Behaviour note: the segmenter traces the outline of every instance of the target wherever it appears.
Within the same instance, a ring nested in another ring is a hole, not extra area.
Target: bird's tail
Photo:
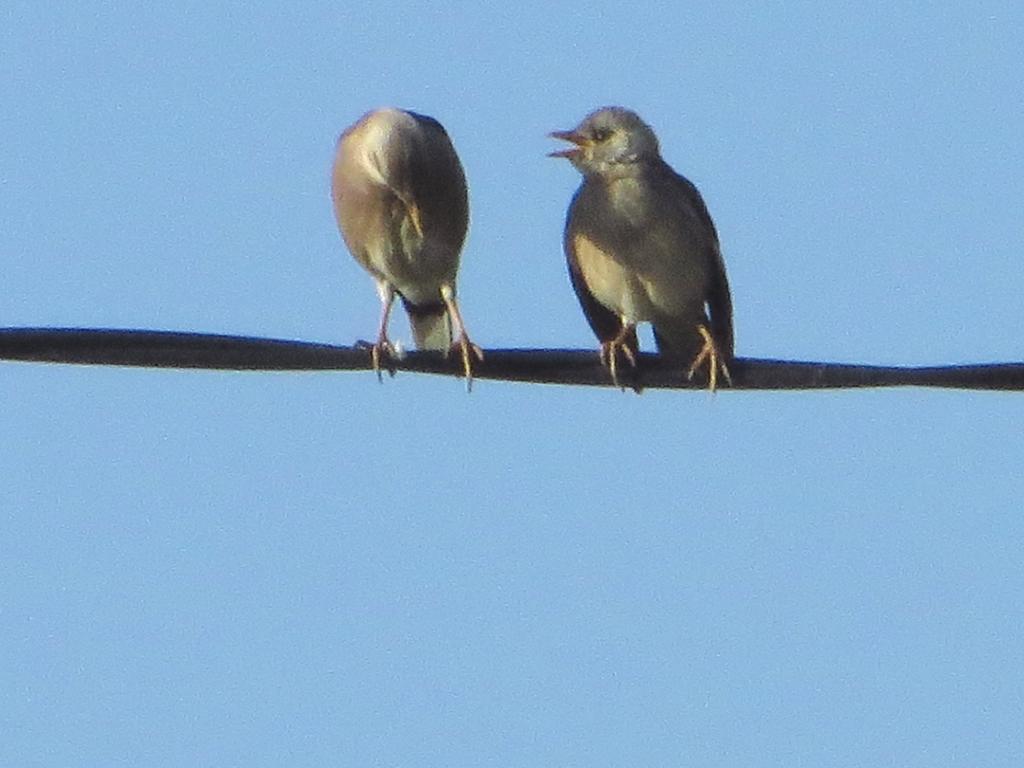
[[[452,330],[447,310],[443,302],[425,305],[414,305],[403,298],[403,304],[408,314],[413,337],[417,349],[424,350],[448,350],[452,343]]]
[[[659,356],[676,359],[688,359],[694,357],[701,349],[701,338],[696,329],[696,324],[662,323],[655,323],[653,329],[656,346]],[[706,327],[709,324],[705,316],[703,323]]]
[[[714,284],[708,298],[708,307],[710,311],[710,331],[726,360],[731,361],[734,356],[734,340],[733,311],[730,291],[723,267],[718,280]]]

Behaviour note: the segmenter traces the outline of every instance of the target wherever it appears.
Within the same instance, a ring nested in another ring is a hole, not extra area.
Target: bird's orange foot
[[[394,377],[396,370],[393,361],[397,355],[394,347],[386,335],[381,335],[375,344],[361,339],[356,343],[357,347],[370,349],[372,368],[377,375],[379,381],[383,382],[382,370],[387,370],[389,376]]]
[[[691,380],[698,369],[707,361],[708,367],[709,391],[713,393],[717,390],[719,370],[726,381],[730,386],[732,382],[731,375],[724,359],[707,327],[702,324],[698,324],[697,329],[704,341],[703,346],[691,365],[687,373],[687,379]]]
[[[458,349],[463,365],[464,376],[466,383],[467,392],[470,392],[472,387],[472,359],[473,357],[482,362],[484,358],[484,354],[481,348],[472,342],[464,331],[445,353],[446,357]]]
[[[601,343],[600,352],[600,358],[602,363],[609,371],[614,385],[624,390],[625,386],[619,381],[617,360],[620,353],[634,370],[637,366],[637,360],[634,352],[625,340],[625,334],[620,334],[616,338]]]

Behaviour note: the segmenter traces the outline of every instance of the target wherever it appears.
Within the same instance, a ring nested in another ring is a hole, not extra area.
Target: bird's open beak
[[[586,145],[587,141],[584,137],[572,130],[566,131],[554,131],[548,134],[550,138],[553,138],[569,142],[577,146],[548,153],[548,157],[565,158],[572,159],[580,154],[582,147]]]

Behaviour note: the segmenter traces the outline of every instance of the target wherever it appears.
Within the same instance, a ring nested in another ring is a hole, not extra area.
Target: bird
[[[621,386],[617,363],[620,356],[635,370],[638,362],[637,324],[651,322],[659,356],[689,361],[688,380],[706,363],[709,389],[715,392],[720,374],[731,384],[729,366],[735,353],[731,295],[715,226],[697,187],[662,159],[657,134],[632,110],[615,106],[592,110],[574,129],[551,132],[550,137],[572,143],[572,147],[549,153],[551,157],[566,158],[584,177],[568,208],[563,241],[570,279],[585,315],[600,344],[600,357],[616,386]]]
[[[434,118],[408,110],[386,107],[369,111],[344,131],[338,141],[332,172],[331,192],[337,222],[343,239],[354,258],[373,277],[382,306],[376,340],[369,344],[373,369],[381,379],[381,363],[389,364],[396,352],[387,332],[394,299],[399,296],[406,310],[417,349],[442,350],[446,353],[458,346],[468,389],[472,385],[473,359],[483,360],[482,350],[470,340],[456,298],[456,279],[469,221],[468,189],[463,168],[446,129]]]

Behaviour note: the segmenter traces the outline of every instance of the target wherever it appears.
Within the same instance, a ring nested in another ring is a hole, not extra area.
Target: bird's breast
[[[642,322],[651,318],[654,311],[645,282],[637,272],[626,265],[607,248],[585,234],[577,233],[573,241],[573,252],[578,269],[589,291],[599,303],[632,322]]]
[[[706,276],[694,237],[674,210],[657,199],[658,190],[640,178],[622,178],[586,191],[574,203],[569,232],[579,271],[590,291],[601,304],[632,321],[651,321],[656,317],[690,314],[694,307],[702,307],[706,288]]]

